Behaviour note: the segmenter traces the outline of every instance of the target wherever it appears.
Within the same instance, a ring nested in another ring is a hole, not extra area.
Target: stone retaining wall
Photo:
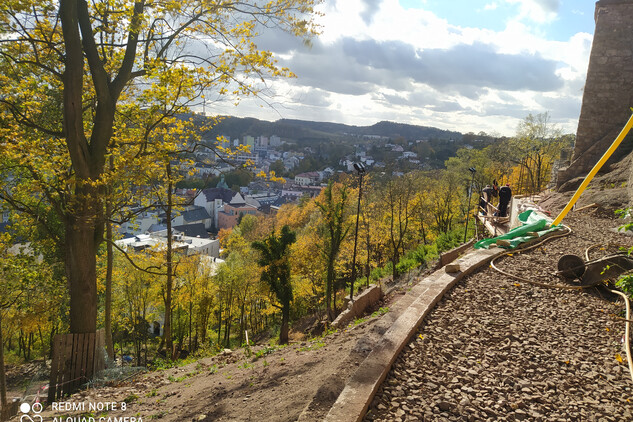
[[[383,295],[382,289],[378,285],[373,285],[354,298],[354,301],[348,303],[348,309],[344,311],[332,322],[331,327],[334,328],[338,328],[343,327],[359,316],[364,314],[367,309],[369,308],[381,299]]]
[[[450,250],[446,252],[441,253],[437,264],[435,269],[439,269],[452,262],[460,256],[474,244],[475,240],[471,239],[470,241],[464,244]]]

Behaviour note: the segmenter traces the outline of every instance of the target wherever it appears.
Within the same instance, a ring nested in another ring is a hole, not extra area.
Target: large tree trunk
[[[60,4],[60,13],[65,49],[65,67],[63,77],[64,91],[63,95],[64,127],[69,154],[76,174],[77,184],[74,192],[69,199],[70,205],[76,209],[65,215],[65,267],[70,296],[70,332],[75,333],[96,332],[97,306],[96,269],[96,231],[99,226],[97,219],[98,201],[95,190],[90,188],[90,182],[95,175],[99,175],[102,168],[99,161],[93,160],[92,152],[84,133],[82,109],[84,59],[78,24],[78,1],[62,0]],[[99,149],[95,143],[95,149]]]
[[[95,222],[86,217],[74,219],[68,219],[65,225],[66,237],[65,241],[66,251],[66,273],[70,295],[70,332],[75,333],[85,333],[96,332],[97,309],[96,260]]]

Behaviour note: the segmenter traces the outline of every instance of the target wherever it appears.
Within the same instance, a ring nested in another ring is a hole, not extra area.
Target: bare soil
[[[388,307],[403,294],[403,288],[397,288],[372,308],[365,318],[358,319],[345,328],[326,335],[300,341],[291,341],[290,345],[283,347],[256,346],[249,351],[244,349],[226,350],[215,356],[201,359],[188,365],[143,374],[117,385],[85,390],[68,398],[66,402],[75,403],[86,408],[76,412],[47,409],[41,414],[45,420],[64,417],[94,416],[98,422],[98,417],[139,417],[143,420],[178,421],[271,421],[322,420],[344,387],[346,379],[354,372],[395,316],[391,310],[385,313],[373,311]],[[117,411],[88,413],[89,403],[119,402]],[[127,403],[125,412],[121,408],[121,402]],[[302,334],[294,332],[294,339]],[[71,419],[75,422],[83,419]]]

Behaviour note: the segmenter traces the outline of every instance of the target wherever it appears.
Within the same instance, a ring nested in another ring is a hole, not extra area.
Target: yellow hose
[[[633,381],[633,357],[631,352],[630,341],[630,331],[631,309],[630,304],[629,297],[621,291],[609,289],[611,292],[620,296],[624,299],[626,308],[625,329],[625,347],[627,359],[628,366],[631,378]],[[598,244],[588,247],[585,251],[585,257],[588,262],[589,260],[589,251],[594,247],[600,245]]]
[[[633,115],[632,115],[618,136],[601,158],[587,175],[570,200],[563,210],[559,214],[553,222],[552,226],[558,225],[572,208],[575,204],[595,175],[618,147],[633,126]]]
[[[619,291],[615,290],[610,290],[611,292],[622,296],[625,302],[626,308],[626,315],[625,338],[625,344],[627,359],[629,370],[632,379],[633,381],[633,359],[631,354],[630,341],[630,324],[631,312],[629,299],[627,295]]]

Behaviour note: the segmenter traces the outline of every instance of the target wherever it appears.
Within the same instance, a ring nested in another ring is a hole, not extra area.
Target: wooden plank
[[[71,379],[72,359],[73,337],[70,333],[65,335],[62,360],[63,370],[63,377],[61,380],[61,387],[58,395],[60,398],[69,393],[68,392],[69,384]]]
[[[72,344],[71,353],[69,357],[70,361],[69,376],[67,383],[67,387],[66,394],[72,394],[74,391],[75,380],[77,375],[77,368],[78,344],[79,336],[76,334],[71,334],[72,338],[71,343]]]
[[[91,349],[90,340],[92,335],[93,344],[94,346],[94,333],[85,333],[83,336],[82,349],[83,347],[83,354],[81,358],[80,377],[79,384],[85,384],[89,379],[89,373],[92,373],[88,369],[88,361],[93,362],[89,355]]]
[[[80,343],[81,342],[80,348],[79,363],[77,382],[77,389],[83,384],[87,381],[87,374],[86,367],[89,339],[90,333],[85,333],[81,335]]]
[[[51,371],[49,379],[48,399],[48,403],[56,402],[56,393],[58,389],[57,386],[59,383],[59,378],[61,363],[62,349],[64,344],[63,341],[63,335],[58,334],[54,337],[53,346],[53,350],[51,367]]]
[[[61,349],[60,372],[60,376],[58,376],[59,384],[57,395],[60,400],[63,397],[67,382],[70,378],[70,361],[72,354],[72,337],[67,334],[63,335],[63,345]]]
[[[105,365],[105,359],[103,351],[105,344],[105,333],[102,329],[94,333],[56,335],[54,342],[53,359],[49,384],[49,402],[56,401],[67,395],[72,394],[93,377],[97,371],[104,369]]]
[[[85,351],[86,349],[85,357],[86,355],[84,366],[85,382],[89,381],[92,378],[94,370],[94,365],[95,343],[96,333],[88,333],[86,336],[86,340]]]
[[[72,369],[73,376],[71,386],[72,384],[72,390],[71,394],[75,392],[78,388],[81,383],[82,371],[83,349],[84,343],[84,339],[85,335],[82,333],[74,334],[75,340],[73,341],[74,345],[73,350],[73,371]]]
[[[52,403],[52,401],[55,401],[59,375],[60,371],[61,349],[63,347],[61,335],[57,334],[54,339],[52,347],[53,347],[52,354],[51,371],[49,379],[48,396],[48,403]]]
[[[73,377],[73,352],[74,348],[75,336],[71,334],[67,334],[64,363],[65,363],[63,385],[63,396],[71,394],[71,385]]]
[[[59,334],[59,339],[58,360],[57,371],[57,375],[55,380],[56,388],[54,400],[57,401],[61,397],[63,389],[63,380],[65,372],[65,357],[66,339],[66,335]]]
[[[105,370],[105,333],[104,329],[99,329],[96,334],[95,345],[95,355],[93,375],[97,375],[99,371]]]

